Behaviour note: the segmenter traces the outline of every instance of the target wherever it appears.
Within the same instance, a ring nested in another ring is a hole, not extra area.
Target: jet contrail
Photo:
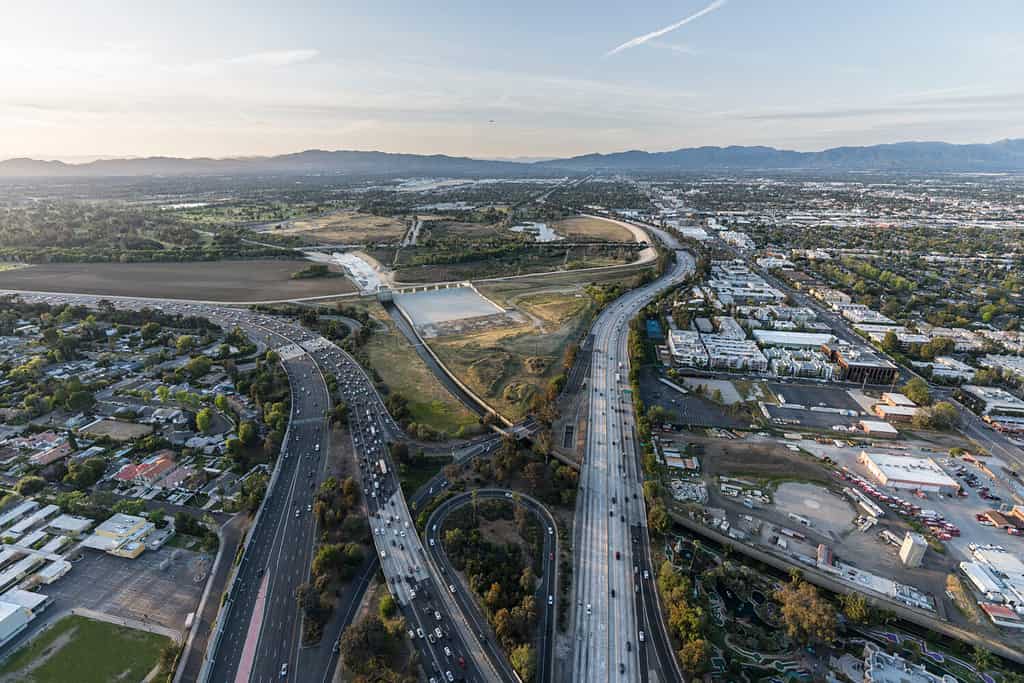
[[[714,2],[695,13],[681,20],[670,25],[657,30],[634,38],[618,46],[606,53],[606,57],[611,56],[627,49],[641,45],[651,40],[662,36],[676,30],[689,23],[723,6],[727,0],[715,0]]]

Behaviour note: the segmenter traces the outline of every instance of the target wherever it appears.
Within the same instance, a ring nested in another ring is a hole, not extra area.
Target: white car
[[[452,656],[452,652],[450,648],[447,646],[445,646],[444,649],[445,656],[450,657]]]
[[[548,598],[548,605],[553,605],[553,595],[549,595]]]
[[[456,593],[456,589],[454,585],[453,584],[449,584],[449,589],[452,594]]]

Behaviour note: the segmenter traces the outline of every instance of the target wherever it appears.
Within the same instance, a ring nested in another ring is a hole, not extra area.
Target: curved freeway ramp
[[[519,677],[511,667],[496,638],[475,600],[471,590],[456,575],[456,571],[443,548],[438,532],[449,515],[456,510],[473,503],[475,492],[477,502],[484,500],[509,500],[522,505],[539,520],[548,533],[544,534],[542,583],[536,594],[541,611],[540,617],[541,629],[537,639],[537,682],[548,683],[554,680],[554,632],[557,610],[557,566],[559,555],[559,545],[556,520],[544,505],[528,495],[501,489],[479,489],[454,496],[443,503],[430,515],[426,529],[428,560],[434,567],[436,572],[448,578],[449,590],[447,597],[453,601],[478,640],[482,650],[492,662],[494,671],[498,671],[503,681],[520,681]],[[553,599],[548,605],[548,597]]]

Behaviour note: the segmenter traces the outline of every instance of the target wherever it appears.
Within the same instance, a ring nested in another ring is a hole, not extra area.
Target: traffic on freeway
[[[427,534],[429,559],[441,574],[448,578],[451,597],[464,618],[478,634],[495,669],[501,672],[503,680],[515,681],[519,678],[510,665],[500,645],[480,610],[472,591],[456,576],[456,571],[444,550],[441,536],[446,518],[451,512],[472,502],[474,492],[478,500],[509,500],[521,505],[539,519],[546,533],[543,539],[541,583],[534,596],[540,609],[541,630],[536,647],[538,655],[537,680],[543,683],[553,680],[553,648],[556,617],[557,566],[559,554],[557,528],[553,516],[540,502],[528,496],[501,489],[478,489],[471,493],[463,493],[446,500],[433,511],[427,523]]]
[[[628,390],[629,362],[628,343],[629,321],[662,290],[681,282],[695,271],[695,261],[670,234],[653,229],[667,246],[676,250],[676,260],[670,271],[646,286],[627,293],[602,312],[591,329],[594,340],[588,391],[589,406],[588,429],[577,500],[576,528],[573,680],[602,681],[649,680],[651,662],[663,662],[667,638],[658,610],[638,609],[638,605],[657,599],[647,542],[646,515],[642,489],[643,481],[635,439],[633,405]],[[669,646],[669,670],[662,672],[662,680],[679,678]],[[654,660],[640,655],[652,641],[660,653]],[[650,640],[652,630],[665,639]]]

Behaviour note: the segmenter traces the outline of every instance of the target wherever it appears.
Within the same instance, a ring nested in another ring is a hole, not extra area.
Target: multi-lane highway
[[[629,320],[661,291],[686,279],[695,269],[694,259],[670,234],[648,227],[669,247],[677,250],[675,263],[668,272],[654,282],[626,294],[603,311],[591,328],[594,341],[589,388],[589,411],[585,455],[581,469],[575,526],[575,579],[573,680],[600,681],[648,681],[652,666],[663,662],[671,668],[660,673],[663,681],[679,677],[670,648],[667,659],[662,651],[668,636],[652,641],[651,635],[665,635],[658,605],[647,542],[646,515],[642,489],[642,476],[635,437],[633,408],[628,389],[629,362],[628,343]],[[659,657],[646,657],[646,648],[657,645]]]
[[[542,578],[535,595],[540,612],[540,630],[536,645],[538,667],[536,680],[545,683],[553,680],[553,650],[556,616],[557,566],[559,555],[557,525],[551,513],[538,501],[529,496],[501,489],[479,489],[471,493],[464,493],[446,500],[433,511],[427,523],[428,557],[435,569],[449,580],[449,594],[463,617],[478,634],[494,669],[501,673],[503,680],[516,681],[517,677],[480,610],[472,591],[457,578],[455,569],[444,551],[441,534],[445,520],[451,512],[472,502],[474,492],[478,500],[513,500],[537,517],[545,531],[542,552]]]

